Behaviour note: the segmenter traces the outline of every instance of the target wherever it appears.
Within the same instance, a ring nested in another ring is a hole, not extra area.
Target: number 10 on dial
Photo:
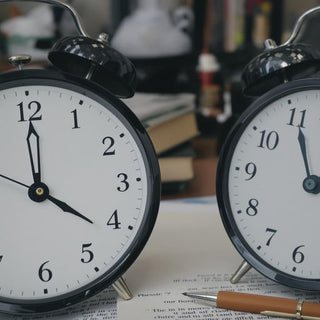
[[[320,238],[318,228],[320,224],[319,206],[320,192],[320,80],[301,80],[279,86],[255,101],[241,117],[230,133],[222,151],[218,167],[217,194],[221,216],[228,235],[239,252],[247,260],[240,269],[238,276],[244,274],[251,266],[264,275],[285,285],[311,290],[320,290],[320,257],[318,253],[318,245]]]

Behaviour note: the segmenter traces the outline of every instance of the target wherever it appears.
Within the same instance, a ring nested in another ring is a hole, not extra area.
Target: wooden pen
[[[313,320],[320,319],[320,303],[310,302],[305,302],[301,300],[297,300],[285,298],[259,295],[242,293],[236,292],[220,291],[216,294],[208,293],[182,293],[186,296],[208,302],[214,306],[220,308],[231,310],[254,313],[259,313],[268,316]]]

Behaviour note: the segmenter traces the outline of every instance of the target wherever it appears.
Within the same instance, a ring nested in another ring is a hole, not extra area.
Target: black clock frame
[[[268,278],[281,284],[303,290],[320,291],[320,279],[312,279],[297,277],[287,274],[271,266],[254,252],[242,236],[233,217],[230,202],[228,188],[228,180],[232,156],[236,146],[244,130],[255,116],[271,103],[290,94],[301,91],[314,90],[320,90],[320,78],[313,78],[311,79],[303,79],[290,82],[281,85],[269,91],[260,97],[251,104],[240,117],[231,130],[228,135],[221,151],[217,171],[217,179],[216,183],[217,199],[221,218],[226,231],[233,244],[242,257],[255,269],[260,273]]]
[[[29,300],[15,299],[11,299],[0,296],[0,312],[17,314],[38,313],[47,312],[67,307],[91,297],[106,288],[119,278],[132,264],[141,252],[147,241],[153,229],[157,216],[160,201],[161,187],[160,171],[157,156],[152,143],[144,127],[132,111],[121,101],[110,93],[103,87],[88,80],[79,78],[71,75],[51,70],[24,70],[5,73],[0,76],[0,91],[8,88],[32,85],[42,86],[46,85],[69,89],[87,96],[98,102],[112,112],[124,124],[131,134],[140,149],[147,172],[148,194],[145,213],[140,228],[130,246],[113,267],[101,276],[87,285],[82,287],[67,294],[50,298]]]

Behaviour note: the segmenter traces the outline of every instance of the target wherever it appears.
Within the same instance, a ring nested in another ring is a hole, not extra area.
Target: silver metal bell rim
[[[309,20],[312,16],[318,13],[320,13],[320,6],[319,6],[311,9],[302,14],[297,21],[291,34],[288,40],[280,46],[285,46],[290,44],[293,43],[293,42],[299,33],[301,29],[303,24]]]
[[[65,3],[59,0],[0,0],[0,3],[4,3],[21,2],[21,3],[30,2],[43,3],[48,4],[66,9],[71,15],[80,34],[85,37],[90,37],[84,28],[80,17],[74,8],[68,4]]]

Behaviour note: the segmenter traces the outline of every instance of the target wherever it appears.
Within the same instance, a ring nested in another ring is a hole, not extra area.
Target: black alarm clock
[[[231,131],[225,143],[219,160],[217,184],[217,197],[221,215],[225,228],[232,242],[245,260],[230,281],[235,284],[252,267],[265,276],[284,285],[306,290],[320,290],[320,257],[318,253],[319,236],[320,164],[320,78],[316,75],[320,59],[317,43],[304,42],[302,35],[307,29],[307,25],[311,18],[319,21],[320,7],[309,11],[300,18],[289,41],[278,47],[270,39],[266,43],[266,50],[245,67],[243,78],[245,92],[255,96],[260,95],[241,116]]]
[[[134,92],[135,71],[131,62],[107,44],[104,34],[97,40],[89,38],[83,29],[77,15],[70,6],[56,0],[37,1],[61,6],[71,12],[81,34],[59,40],[50,51],[49,58],[56,70],[20,70],[0,75],[0,137],[1,155],[0,188],[1,197],[0,206],[1,218],[0,231],[0,311],[10,313],[28,313],[49,311],[68,306],[90,297],[112,284],[122,297],[129,299],[131,295],[121,276],[135,260],[143,248],[154,226],[160,201],[160,177],[158,161],[151,141],[141,123],[125,104],[117,98],[131,97]],[[18,55],[10,58],[11,63],[21,67],[30,60],[28,56]]]

